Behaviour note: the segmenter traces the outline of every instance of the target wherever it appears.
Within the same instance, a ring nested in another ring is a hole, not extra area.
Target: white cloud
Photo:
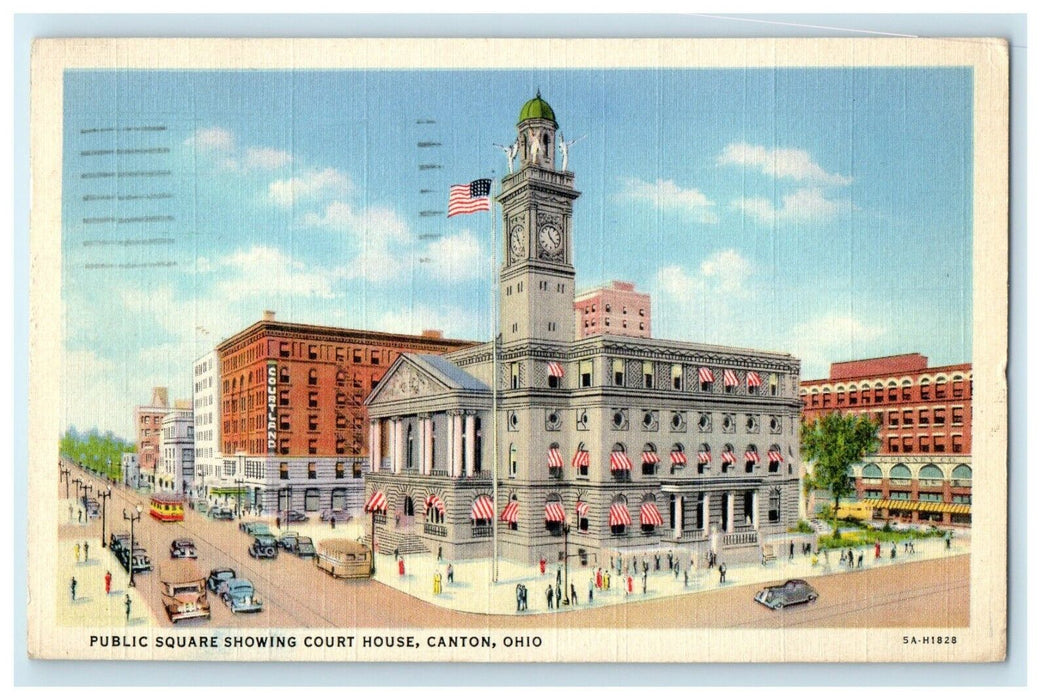
[[[743,142],[737,142],[727,145],[717,159],[717,165],[737,165],[747,168],[755,168],[767,175],[777,178],[785,178],[815,184],[833,186],[849,185],[853,179],[849,176],[829,173],[812,160],[811,156],[807,151],[793,148],[768,148]]]
[[[802,371],[805,376],[828,376],[829,363],[847,358],[868,357],[878,352],[877,342],[886,337],[887,329],[882,324],[861,319],[847,313],[827,313],[796,324],[784,339],[790,352],[802,360]]]
[[[299,220],[298,225],[302,227],[313,227],[332,231],[349,233],[373,245],[386,245],[390,241],[404,243],[411,239],[410,225],[395,211],[385,206],[375,206],[357,209],[345,201],[331,201],[321,213],[307,212]]]
[[[741,211],[747,216],[758,219],[765,223],[773,223],[777,221],[824,221],[832,219],[852,209],[851,202],[844,200],[828,199],[820,188],[805,188],[784,195],[780,206],[776,207],[770,200],[764,197],[744,197],[733,200],[730,205],[731,209]]]
[[[202,151],[231,151],[235,144],[235,139],[231,131],[218,127],[201,127],[191,136],[184,141],[184,145],[190,146]]]
[[[385,312],[376,321],[376,328],[385,332],[412,334],[419,334],[424,330],[434,329],[442,331],[445,337],[464,339],[485,337],[489,334],[489,320],[486,309],[478,309],[466,310],[451,306],[436,307],[424,304],[405,305],[398,309]]]
[[[423,250],[421,258],[425,260],[424,269],[428,269],[430,276],[448,281],[462,281],[484,277],[490,274],[490,259],[484,259],[484,250],[476,237],[468,231],[462,231],[430,242]]]
[[[255,246],[247,250],[239,250],[216,264],[230,271],[232,275],[218,283],[215,290],[218,299],[241,300],[250,298],[271,299],[283,296],[294,297],[313,297],[327,299],[334,298],[333,284],[340,276],[336,270],[327,270],[307,265],[275,248],[267,246]]]
[[[619,194],[619,199],[638,201],[649,205],[657,209],[675,211],[701,223],[713,224],[719,221],[714,209],[715,203],[699,190],[681,187],[672,180],[660,179],[653,183],[634,178],[629,178],[623,182],[623,188]]]
[[[317,198],[322,196],[337,197],[350,193],[353,189],[352,183],[347,175],[334,168],[326,168],[321,170],[312,170],[290,179],[273,181],[269,184],[268,193],[270,201],[280,206],[289,207],[299,201],[305,199]]]
[[[244,165],[249,168],[268,170],[276,169],[289,164],[292,162],[292,156],[287,152],[282,150],[265,147],[250,147],[246,149],[244,156]]]

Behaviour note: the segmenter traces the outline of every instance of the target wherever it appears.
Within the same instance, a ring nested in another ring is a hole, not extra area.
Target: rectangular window
[[[314,415],[308,415],[308,429],[311,431],[315,431],[319,429],[319,423],[318,416]]]
[[[352,363],[359,364],[363,362],[363,352],[361,348],[352,348]]]
[[[308,408],[318,408],[318,392],[310,392],[308,398]]]
[[[625,386],[625,360],[620,358],[616,358],[612,360],[612,372],[613,384],[616,386]]]
[[[953,381],[953,398],[963,398],[963,383],[959,381]]]
[[[516,389],[520,387],[520,364],[516,362],[510,364],[510,389]]]
[[[290,414],[281,414],[279,417],[279,426],[280,430],[291,430],[290,421]]]
[[[650,389],[654,388],[654,363],[650,361],[644,361],[642,366],[643,384],[644,388]]]
[[[318,356],[317,347],[316,345],[308,345],[308,357],[312,360],[317,359]]]
[[[864,499],[880,499],[882,494],[881,490],[865,490],[864,495]]]
[[[353,462],[353,479],[362,479],[362,468],[361,463],[357,462]]]
[[[928,384],[922,384],[920,387],[920,398],[923,400],[927,400],[931,398],[931,386]]]
[[[286,342],[281,342],[279,346],[279,356],[283,358],[290,357],[290,344]]]
[[[344,462],[335,462],[335,479],[345,479],[345,467]]]
[[[904,436],[902,439],[902,451],[905,453],[909,453],[913,452],[913,438],[909,436]]]
[[[279,478],[282,480],[289,480],[289,466],[287,462],[281,462],[279,465]]]
[[[946,450],[945,440],[945,436],[937,435],[933,437],[933,451],[937,453],[944,453]]]
[[[317,454],[317,445],[318,441],[315,439],[311,439],[308,443],[308,454],[313,455]]]
[[[929,411],[926,409],[920,409],[918,412],[918,425],[923,426],[929,426]]]
[[[911,493],[908,491],[890,491],[890,500],[898,500],[907,501],[911,500]]]
[[[928,452],[930,443],[928,436],[922,436],[924,435],[918,437],[918,448],[920,452]]]
[[[289,406],[290,402],[289,397],[289,390],[281,390],[279,393],[279,405],[284,407]]]
[[[378,365],[380,362],[380,354],[377,349],[373,349],[370,353],[370,363],[373,365]]]
[[[963,424],[964,416],[964,410],[962,406],[953,406],[952,409],[952,425],[959,425]]]
[[[288,439],[281,439],[279,445],[279,454],[284,455],[289,454],[290,444]]]
[[[914,421],[913,410],[905,410],[903,413],[903,425],[908,427],[913,426]]]
[[[951,435],[951,451],[956,454],[956,453],[960,453],[963,451],[962,442],[962,435]]]
[[[903,401],[907,401],[911,400],[912,392],[911,387],[905,386],[901,390],[901,396]]]
[[[946,411],[944,407],[940,408],[935,408],[933,412],[933,420],[935,425],[945,425],[946,417]]]
[[[316,467],[316,462],[309,462],[307,466],[307,478],[316,480],[317,476]]]
[[[579,362],[579,386],[583,388],[592,386],[593,368],[593,360],[584,360]]]
[[[683,366],[680,364],[673,364],[671,367],[671,384],[673,389],[678,391],[683,390]]]

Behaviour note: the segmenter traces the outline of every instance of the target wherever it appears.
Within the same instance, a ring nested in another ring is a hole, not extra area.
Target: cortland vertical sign
[[[266,384],[266,402],[267,412],[266,417],[267,455],[277,455],[277,386],[278,370],[276,361],[271,361],[267,363]]]

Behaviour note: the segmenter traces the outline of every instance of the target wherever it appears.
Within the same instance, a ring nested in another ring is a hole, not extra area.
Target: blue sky
[[[272,309],[283,320],[402,332],[439,328],[454,337],[484,339],[489,329],[490,237],[488,216],[420,216],[420,211],[444,211],[449,185],[505,173],[505,157],[493,144],[512,142],[519,107],[540,88],[573,146],[569,161],[582,195],[575,205],[575,264],[579,290],[613,279],[631,280],[653,296],[655,336],[788,351],[801,358],[803,378],[825,377],[831,361],[918,351],[940,364],[971,360],[972,190],[971,73],[966,69],[855,69],[563,71],[70,72],[66,75],[63,190],[64,422],[130,434],[133,405],[147,402],[152,385],[170,386],[173,397],[191,397],[193,359]]]

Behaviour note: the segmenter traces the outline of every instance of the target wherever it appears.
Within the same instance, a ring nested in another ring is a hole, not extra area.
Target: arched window
[[[779,471],[783,457],[781,453],[781,447],[777,444],[773,444],[769,447],[768,456],[769,463],[768,468],[769,473],[776,473]]]
[[[415,507],[413,498],[409,495],[405,495],[403,502],[403,514],[406,516],[415,516]]]
[[[515,478],[517,474],[517,469],[518,465],[517,458],[517,448],[512,442],[509,447],[509,458],[508,462],[509,468],[509,474],[510,478]]]
[[[768,508],[768,523],[778,523],[780,518],[781,489],[777,488],[773,488],[769,493]]]
[[[862,472],[862,477],[864,481],[871,482],[880,482],[883,477],[883,473],[880,467],[871,463],[864,466]]]
[[[426,515],[426,522],[434,524],[443,524],[445,521],[445,506],[442,499],[435,494],[431,494],[425,501]]]
[[[626,498],[623,494],[619,494],[612,499],[609,511],[609,524],[612,534],[620,536],[626,534],[632,521],[628,508],[628,502]]]
[[[560,496],[554,493],[547,496],[544,508],[544,517],[546,529],[552,534],[560,534],[566,521],[566,514]]]
[[[734,447],[729,443],[724,446],[721,456],[721,463],[722,473],[727,473],[729,469],[735,468],[734,467],[736,460],[734,453]]]
[[[697,458],[697,473],[700,475],[704,474],[709,469],[713,459],[711,447],[708,443],[702,443],[699,447]]]
[[[962,464],[955,467],[951,473],[951,487],[971,488],[971,483],[972,473],[971,469],[968,465]]]
[[[285,366],[281,366],[279,369],[279,374],[278,378],[279,382],[284,383],[290,382],[290,373],[289,368]]]
[[[909,483],[912,478],[912,472],[905,464],[897,464],[890,470],[889,477],[892,484],[905,485],[909,485]]]
[[[624,443],[615,443],[611,448],[610,463],[612,477],[619,481],[631,481],[630,477],[632,468],[632,462],[626,453],[626,449]]]
[[[649,442],[644,445],[642,452],[642,475],[656,475],[658,463],[660,459],[657,448],[654,444]]]
[[[937,486],[941,485],[944,476],[942,470],[933,464],[929,464],[922,467],[919,472],[918,477],[922,486]]]
[[[760,456],[755,444],[749,444],[746,449],[744,456],[745,468],[746,473],[753,473],[760,460]]]
[[[657,527],[663,526],[664,522],[657,505],[657,500],[653,494],[649,493],[643,497],[640,508],[640,515],[641,531],[645,533],[653,533]]]

